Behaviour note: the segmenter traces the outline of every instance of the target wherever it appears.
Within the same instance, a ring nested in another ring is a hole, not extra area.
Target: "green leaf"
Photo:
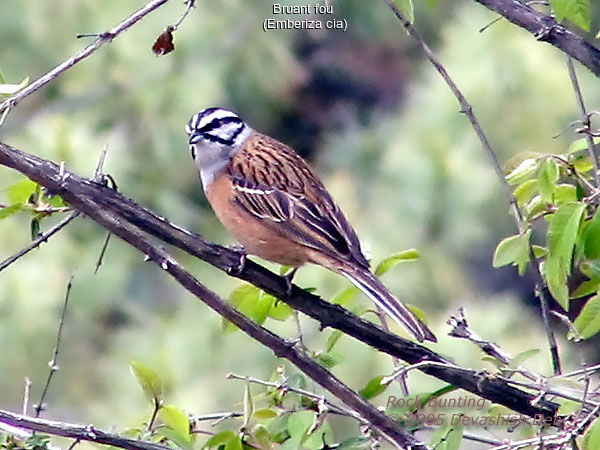
[[[360,390],[358,393],[366,399],[370,399],[380,394],[386,390],[389,384],[382,384],[381,381],[384,375],[378,375],[370,380],[365,387]]]
[[[14,204],[0,209],[0,220],[10,216],[15,213],[21,210],[22,210],[23,206],[22,204]]]
[[[593,168],[593,163],[591,159],[587,156],[583,156],[573,160],[572,163],[575,168],[580,174],[584,174],[592,170]]]
[[[259,324],[263,324],[270,312],[275,301],[274,297],[268,295],[264,295],[260,289],[250,284],[244,284],[233,291],[228,298],[228,302],[232,304],[240,312]],[[238,328],[223,318],[223,327],[224,331],[229,332]]]
[[[538,189],[544,202],[552,204],[554,187],[559,178],[559,168],[553,158],[547,158],[541,165],[538,175]]]
[[[273,439],[271,435],[265,426],[258,424],[253,428],[251,435],[253,438],[259,445],[262,450],[271,450],[273,447]]]
[[[367,450],[371,448],[371,440],[367,437],[355,436],[341,442],[335,449],[338,450]]]
[[[594,277],[585,281],[578,286],[572,294],[570,298],[575,299],[580,298],[591,294],[597,292],[600,287],[600,278]]]
[[[537,193],[537,180],[532,179],[527,181],[526,181],[515,188],[513,192],[519,206],[523,206],[524,205],[531,200],[533,196]]]
[[[520,365],[523,364],[526,360],[539,353],[541,351],[538,349],[531,349],[522,352],[518,354],[511,360],[509,366],[507,367],[515,369]]]
[[[591,261],[584,261],[579,267],[582,272],[589,278],[597,277],[600,278],[600,260],[595,260]]]
[[[591,220],[588,223],[587,229],[585,230],[584,245],[584,253],[587,258],[596,260],[600,258],[600,209],[598,209]]]
[[[277,412],[271,409],[267,408],[263,408],[263,409],[256,410],[253,415],[254,418],[258,420],[262,420],[271,419],[278,416]]]
[[[205,443],[205,447],[210,447],[208,448],[216,447],[220,445],[224,445],[238,436],[234,432],[230,430],[226,430],[215,434]]]
[[[577,189],[574,185],[568,184],[560,184],[555,187],[553,195],[556,204],[559,205],[563,203],[574,202],[578,201],[577,194]]]
[[[588,301],[574,322],[574,325],[582,339],[587,339],[597,334],[600,330],[600,295],[596,295],[588,300]]]
[[[412,0],[393,0],[395,5],[404,17],[406,19],[412,24],[414,20],[414,9]]]
[[[40,234],[40,221],[38,217],[33,217],[31,220],[30,225],[31,239],[33,240],[39,236]]]
[[[584,435],[584,443],[583,448],[587,450],[592,450],[600,448],[600,420],[596,419],[590,427],[586,431]]]
[[[567,416],[573,414],[581,409],[582,405],[580,402],[576,402],[571,400],[564,400],[560,405],[557,411],[557,416]]]
[[[538,259],[546,256],[548,252],[548,249],[544,247],[537,245],[533,244],[535,245],[532,245],[532,249],[535,257],[536,258]]]
[[[509,173],[506,177],[507,182],[511,185],[518,185],[522,183],[532,177],[535,173],[538,167],[538,160],[533,158],[529,158],[524,160],[513,170]]]
[[[328,338],[327,342],[326,351],[327,352],[331,351],[343,334],[340,330],[334,330],[330,335]]]
[[[289,417],[287,423],[287,430],[292,438],[302,438],[306,433],[316,419],[316,413],[312,411],[305,410],[292,413]]]
[[[525,264],[529,261],[529,241],[531,234],[531,230],[527,230],[524,234],[511,236],[502,240],[498,245],[494,253],[493,260],[493,267],[501,267],[510,264],[520,265]]]
[[[573,249],[576,240],[581,218],[585,208],[583,203],[572,202],[561,205],[553,215],[548,230],[548,240],[549,258],[560,258],[564,270],[567,271],[570,267]]]
[[[401,262],[409,261],[413,261],[419,258],[420,256],[419,252],[415,249],[409,249],[394,254],[381,261],[374,272],[376,276],[380,276],[384,274],[392,268],[397,264]]]
[[[535,195],[532,199],[526,206],[526,211],[527,217],[531,218],[532,217],[546,210],[548,205],[542,199],[541,195]]]
[[[563,203],[552,216],[548,229],[548,255],[544,264],[544,270],[546,274],[549,288],[552,294],[555,298],[564,308],[568,310],[568,290],[566,286],[566,280],[571,270],[571,264],[574,246],[576,241],[580,223],[585,207],[584,203]]]
[[[236,436],[235,437],[228,441],[225,445],[224,450],[243,450],[243,443],[240,437]]]
[[[278,300],[274,297],[267,294],[263,292],[263,296],[271,298],[271,305],[268,314],[269,317],[275,320],[283,321],[289,318],[292,314],[293,310],[290,306],[283,302]]]
[[[567,151],[568,155],[579,151],[588,150],[588,142],[587,138],[581,138],[572,142],[569,146]],[[600,143],[600,137],[593,137],[593,141],[595,145],[596,144]]]
[[[136,378],[139,384],[147,398],[150,401],[154,404],[158,404],[161,399],[163,392],[163,385],[157,373],[152,369],[136,361],[132,361],[130,364],[130,369],[132,373]]]
[[[459,450],[463,431],[462,422],[458,421],[458,423],[454,425],[449,423],[443,425],[437,428],[432,435],[431,440],[431,447],[437,450]]]
[[[547,258],[543,264],[543,273],[547,282],[549,291],[555,299],[565,310],[569,310],[569,297],[568,288],[566,285],[567,274],[561,269],[560,261],[557,259],[553,259]]]
[[[32,194],[36,191],[38,184],[28,178],[24,178],[24,179],[10,186],[6,189],[8,198],[11,204],[23,204],[27,203]]]
[[[343,357],[341,353],[333,351],[324,353],[320,353],[316,355],[315,359],[319,364],[328,369],[330,369],[335,366],[339,364],[343,361]]]
[[[12,84],[4,83],[0,84],[0,94],[3,95],[12,95],[16,93],[22,89],[29,84],[29,77],[24,78],[19,84]]]
[[[158,415],[164,424],[176,432],[186,440],[189,440],[190,434],[190,425],[188,417],[185,413],[173,405],[166,405],[161,408]]]
[[[347,305],[351,301],[360,293],[359,289],[353,286],[352,286],[343,290],[334,296],[331,302],[338,305],[343,306]]]
[[[586,31],[590,31],[591,19],[590,4],[590,0],[550,0],[550,4],[558,22],[560,22],[564,19],[567,19],[579,27]]]

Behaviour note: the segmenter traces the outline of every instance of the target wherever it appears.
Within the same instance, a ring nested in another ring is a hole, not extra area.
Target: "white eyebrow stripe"
[[[237,114],[236,114],[231,111],[223,109],[219,109],[203,116],[199,121],[199,123],[194,123],[194,129],[202,128],[202,127],[215,120],[230,117],[235,118],[239,118]],[[202,112],[197,115],[199,119]]]

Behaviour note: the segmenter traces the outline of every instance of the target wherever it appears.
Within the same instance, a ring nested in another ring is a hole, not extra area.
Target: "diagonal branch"
[[[528,5],[515,0],[474,0],[482,5],[506,18],[511,22],[533,34],[537,40],[549,43],[580,62],[596,75],[600,77],[600,50],[587,42],[582,38],[557,22],[553,17],[545,15]]]
[[[92,425],[85,426],[54,421],[31,417],[2,410],[0,410],[0,423],[6,424],[17,428],[26,429],[58,436],[93,442],[100,444],[112,446],[128,450],[171,450],[171,447],[139,440],[126,438],[99,430],[95,429]]]
[[[148,260],[152,261],[165,271],[187,290],[228,320],[259,342],[274,352],[276,356],[285,358],[316,382],[329,391],[361,416],[375,430],[385,438],[399,448],[426,449],[413,436],[400,427],[391,419],[343,383],[330,372],[321,366],[303,351],[252,321],[204,286],[188,272],[184,270],[174,258],[158,245],[154,244],[139,230],[97,203],[95,199],[81,192],[76,196],[68,191],[63,191],[62,185],[83,181],[73,174],[65,171],[61,177],[62,183],[57,186],[52,183],[50,189],[63,195],[69,203],[105,227],[113,234],[124,240],[144,254]],[[88,182],[93,186],[113,192],[112,190],[93,182]]]
[[[239,255],[234,251],[206,241],[200,236],[181,229],[109,188],[66,171],[61,174],[59,166],[51,162],[17,150],[0,142],[0,164],[17,170],[61,196],[73,206],[113,232],[127,222],[141,230],[246,281],[251,283],[282,300],[294,308],[310,316],[321,324],[322,328],[333,327],[383,352],[412,364],[427,361],[441,363],[420,368],[423,372],[496,403],[502,404],[525,415],[550,417],[556,415],[557,405],[545,399],[532,403],[536,396],[513,387],[493,376],[473,370],[456,367],[446,359],[425,347],[382,330],[369,322],[357,317],[339,306],[331,304],[294,285],[289,296],[286,280],[252,261],[248,261],[241,272],[236,273],[235,269],[239,264]]]

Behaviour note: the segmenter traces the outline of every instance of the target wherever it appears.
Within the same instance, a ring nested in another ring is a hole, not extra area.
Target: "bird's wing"
[[[286,146],[263,135],[266,145],[257,153],[246,150],[234,158],[230,171],[230,176],[234,188],[233,201],[267,225],[295,242],[323,252],[341,261],[353,262],[368,269],[368,263],[362,252],[356,234],[339,208],[305,162]]]

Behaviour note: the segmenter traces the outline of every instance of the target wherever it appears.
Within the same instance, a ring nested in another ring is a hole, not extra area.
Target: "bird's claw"
[[[227,273],[230,275],[236,276],[240,275],[243,271],[245,267],[246,263],[247,255],[245,248],[242,246],[237,244],[228,247],[229,249],[237,254],[239,258],[236,265],[227,268]]]

